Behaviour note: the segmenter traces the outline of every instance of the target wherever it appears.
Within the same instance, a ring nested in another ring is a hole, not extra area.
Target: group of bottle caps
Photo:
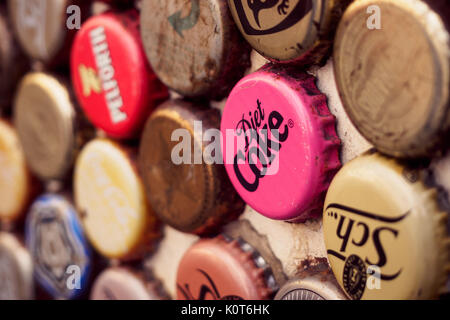
[[[175,0],[107,1],[110,9],[100,13],[93,10],[93,1],[81,0],[0,0],[0,107],[3,115],[0,128],[0,299],[58,298],[127,299],[160,299],[166,297],[157,280],[141,264],[157,247],[162,222],[178,230],[203,237],[187,251],[179,266],[176,285],[178,299],[272,299],[407,299],[433,299],[445,292],[449,269],[448,206],[446,195],[434,180],[426,161],[447,151],[450,122],[449,92],[450,88],[450,4],[445,0],[272,0]],[[272,253],[244,223],[240,235],[221,228],[239,217],[246,204],[267,218],[297,223],[321,218],[329,263],[319,263],[288,282]],[[343,106],[357,129],[375,148],[342,166],[335,117],[330,113],[325,95],[318,90],[315,78],[305,71],[312,65],[321,65],[333,55],[335,76]],[[272,62],[245,77],[252,48]],[[210,107],[208,101],[228,98],[223,111]],[[181,135],[173,139],[174,132],[188,132],[183,151],[179,150]],[[220,139],[222,148],[211,152],[214,140]],[[222,133],[221,137],[208,136],[210,128]],[[378,9],[381,28],[373,27]],[[80,17],[81,29],[69,28]],[[173,160],[174,153],[183,159],[181,164]],[[115,262],[105,269],[105,258]],[[368,285],[374,276],[381,283]]]

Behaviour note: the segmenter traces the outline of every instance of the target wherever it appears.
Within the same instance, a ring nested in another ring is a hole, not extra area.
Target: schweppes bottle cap
[[[329,260],[336,278],[348,296],[353,299],[423,299],[436,298],[445,287],[449,263],[447,221],[448,217],[439,206],[438,189],[430,186],[430,179],[425,179],[426,171],[416,169],[371,151],[346,164],[337,174],[331,184],[326,198],[323,221],[325,241]]]
[[[127,150],[112,141],[103,139],[96,139],[87,144],[80,154],[76,162],[73,187],[76,206],[80,215],[84,229],[93,247],[100,253],[106,257],[114,259],[129,260],[139,259],[153,248],[154,241],[159,235],[156,218],[152,210],[147,203],[143,186],[131,157],[135,157],[132,150]]]
[[[37,72],[28,74],[22,81],[17,92],[14,105],[14,123],[17,129],[29,165],[34,174],[43,180],[58,179],[64,179],[72,167],[76,153],[84,140],[81,135],[82,134],[81,117],[77,116],[75,104],[71,96],[70,87],[61,79],[49,74]]]
[[[346,7],[352,0],[335,0],[331,1],[315,0],[273,0],[269,1],[255,0],[250,1],[242,0],[228,0],[232,14],[243,36],[260,54],[275,62],[294,62],[303,64],[320,63],[329,54],[338,20]]]
[[[317,88],[314,77],[304,73],[293,73],[289,70],[268,65],[244,78],[235,86],[227,100],[222,118],[221,127],[223,139],[222,151],[226,168],[231,181],[242,198],[256,211],[271,219],[297,221],[321,216],[325,194],[332,177],[340,167],[339,152],[340,140],[336,133],[335,118],[328,109],[326,97]]]
[[[52,65],[58,65],[66,62],[70,51],[70,47],[75,33],[77,29],[76,21],[69,18],[68,9],[73,5],[78,6],[80,12],[71,10],[69,12],[78,13],[80,22],[88,16],[90,1],[82,0],[8,0],[9,15],[11,18],[15,33],[19,42],[28,56],[35,60],[39,60],[46,64]]]
[[[22,217],[25,210],[31,199],[33,193],[32,178],[27,167],[24,153],[15,129],[3,120],[0,120],[0,222],[4,222],[9,223],[17,220]]]
[[[450,80],[450,36],[444,24],[449,15],[445,18],[432,10],[425,2],[417,0],[363,0],[354,2],[344,14],[337,32],[334,53],[336,80],[343,103],[348,115],[359,131],[381,152],[398,157],[425,157],[436,151],[446,144],[450,122],[449,102]]]
[[[92,267],[91,263],[92,257],[90,248],[81,226],[78,215],[71,203],[63,197],[55,194],[47,194],[40,197],[33,203],[27,216],[26,231],[26,243],[34,264],[34,275],[37,281],[54,299],[74,299],[82,296],[88,289]]]
[[[140,142],[139,167],[146,189],[148,198],[161,220],[180,231],[204,235],[214,232],[224,224],[234,219],[244,211],[245,205],[234,189],[227,176],[220,152],[220,111],[197,104],[180,100],[171,100],[158,107],[147,122]]]
[[[168,90],[156,77],[146,58],[139,33],[139,16],[137,10],[132,9],[122,13],[108,12],[91,18],[83,24],[75,39],[71,55],[71,72],[75,93],[86,115],[94,125],[112,137],[121,139],[134,138],[138,135],[150,113],[159,103],[168,97]]]
[[[28,252],[16,237],[8,233],[0,232],[0,300],[29,300],[33,299],[35,294],[34,290],[33,275],[33,265],[32,260]]]
[[[188,97],[204,96],[219,100],[228,94],[233,85],[242,77],[245,71],[250,65],[250,47],[240,35],[234,24],[226,1],[220,0],[194,0],[190,1],[178,0],[143,0],[141,14],[141,35],[148,58],[158,76],[167,86],[181,94]]]

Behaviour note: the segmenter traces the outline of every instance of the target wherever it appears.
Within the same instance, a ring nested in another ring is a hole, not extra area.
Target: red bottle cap
[[[157,105],[169,95],[165,86],[157,79],[146,58],[139,35],[139,16],[137,11],[133,9],[123,14],[107,13],[96,16],[88,20],[82,27],[76,37],[72,51],[71,64],[72,78],[76,95],[84,111],[93,124],[114,138],[132,138],[138,134],[151,111]]]
[[[251,246],[242,240],[236,240],[223,236],[212,239],[202,239],[190,248],[183,257],[178,269],[177,280],[177,296],[179,300],[260,300],[269,299],[278,288],[271,269],[263,257]]]

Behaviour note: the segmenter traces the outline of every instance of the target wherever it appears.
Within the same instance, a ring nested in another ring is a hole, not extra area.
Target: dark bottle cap
[[[139,162],[140,171],[146,188],[148,198],[157,214],[164,222],[181,231],[199,234],[204,234],[214,232],[223,224],[236,218],[244,209],[244,203],[239,197],[233,188],[221,163],[220,142],[220,131],[218,130],[220,122],[220,111],[212,109],[179,100],[169,101],[158,107],[149,119],[144,130],[140,145]],[[216,134],[215,143],[211,143],[212,137],[204,138],[211,133]]]

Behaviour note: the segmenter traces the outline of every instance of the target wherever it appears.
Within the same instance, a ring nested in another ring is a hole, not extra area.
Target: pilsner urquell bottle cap
[[[336,278],[348,296],[353,299],[424,299],[435,298],[445,286],[447,278],[445,269],[449,270],[448,236],[446,227],[448,216],[441,210],[438,189],[433,186],[426,171],[416,169],[371,151],[346,164],[333,180],[328,191],[324,209],[323,226],[326,246],[329,260]]]
[[[203,106],[179,100],[171,100],[158,107],[149,119],[144,130],[140,145],[139,166],[150,202],[161,220],[180,231],[201,234],[211,233],[218,229],[221,225],[234,219],[243,212],[245,205],[233,188],[221,163],[220,146],[220,114],[219,110],[207,108]],[[219,134],[212,139],[210,129]]]
[[[143,0],[141,14],[141,34],[148,58],[159,78],[170,88],[185,96],[204,96],[215,99],[219,99],[227,95],[232,86],[242,77],[246,69],[250,64],[250,48],[245,41],[241,38],[230,14],[226,1],[220,0],[195,0],[191,1],[177,0]]]
[[[326,261],[319,261],[316,263],[310,265],[300,272],[299,276],[292,279],[281,288],[276,295],[275,300],[347,300],[347,297],[341,289]]]
[[[17,43],[11,32],[9,22],[6,15],[6,13],[0,3],[0,115],[3,110],[10,110],[12,100],[15,87],[23,75],[29,67],[29,63]]]
[[[71,55],[71,65],[72,79],[77,97],[85,113],[92,123],[112,137],[117,138],[133,138],[138,135],[153,108],[168,96],[168,92],[164,85],[156,78],[145,56],[139,34],[139,16],[137,11],[133,9],[123,13],[108,12],[91,18],[83,24],[75,39]]]
[[[84,20],[88,14],[90,2],[83,0],[8,0],[9,14],[11,18],[14,29],[19,42],[28,56],[51,66],[63,64],[67,61],[74,34],[78,30],[69,28],[67,23],[70,16],[67,12],[68,8],[73,5],[79,6],[80,10],[81,20]]]
[[[113,268],[109,268],[102,272],[96,280],[92,290],[90,300],[161,300],[160,290],[158,287],[158,283],[146,278],[145,274],[143,272],[139,272],[123,267],[115,267]]]
[[[84,229],[91,243],[96,250],[107,258],[126,260],[140,259],[146,253],[152,249],[154,241],[159,235],[156,218],[147,201],[142,183],[132,159],[134,155],[132,150],[127,150],[112,141],[104,139],[96,139],[87,144],[81,152],[76,162],[73,187],[76,206],[80,215]]]
[[[0,222],[4,222],[9,223],[17,220],[22,217],[31,199],[33,193],[33,181],[26,164],[25,156],[15,129],[3,120],[0,120]]]
[[[267,1],[261,0],[228,0],[233,17],[246,40],[262,55],[275,62],[292,62],[304,64],[319,63],[329,54],[338,20],[346,7],[352,0],[335,0],[331,1],[317,0],[271,0]]]
[[[72,167],[77,152],[81,145],[86,139],[82,136],[90,131],[93,135],[93,130],[87,130],[87,126],[83,126],[84,119],[77,114],[77,108],[71,96],[70,86],[63,80],[49,74],[37,72],[28,74],[22,81],[16,95],[14,106],[14,123],[17,129],[30,168],[36,176],[44,180],[65,178]]]
[[[296,75],[269,65],[241,80],[232,91],[227,101],[223,114],[221,127],[223,138],[222,150],[226,168],[232,183],[243,199],[256,211],[272,219],[285,220],[303,220],[320,215],[325,194],[332,177],[340,167],[339,152],[340,142],[335,129],[335,119],[328,109],[326,98],[316,87],[315,78],[302,72]]]
[[[33,267],[32,260],[28,252],[16,237],[8,233],[0,232],[0,300],[30,300],[34,298]]]
[[[270,267],[261,255],[247,243],[240,239],[236,240],[222,235],[212,239],[202,239],[190,248],[183,257],[178,268],[177,277],[177,296],[179,300],[265,300],[271,298],[278,288],[277,284]]]
[[[442,144],[448,144],[448,133],[450,122],[449,102],[450,80],[450,37],[441,17],[423,2],[416,0],[364,0],[354,2],[345,13],[337,31],[334,53],[336,79],[342,101],[349,117],[361,133],[381,152],[398,157],[426,157],[442,148]],[[373,17],[366,12],[371,7]]]
[[[26,230],[26,243],[34,263],[34,274],[37,281],[54,299],[74,299],[83,295],[88,288],[91,270],[91,251],[81,226],[77,213],[71,203],[63,197],[55,194],[47,194],[38,198],[31,207],[27,217]]]

